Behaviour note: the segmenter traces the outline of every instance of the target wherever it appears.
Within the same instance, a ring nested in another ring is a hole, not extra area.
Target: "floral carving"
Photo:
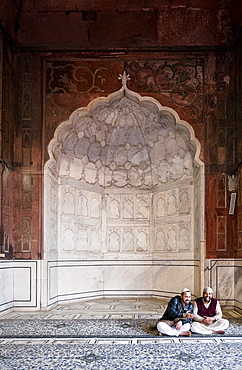
[[[52,62],[47,63],[47,70],[46,91],[51,97],[54,104],[58,106],[72,106],[75,99],[79,93],[88,93],[92,92],[99,93],[104,93],[104,85],[108,76],[113,78],[112,71],[100,63],[95,66],[85,64],[81,64],[77,62],[69,63],[63,63],[51,61]]]
[[[198,120],[202,113],[202,91],[203,87],[202,66],[202,62],[199,60],[194,60],[184,63],[177,61],[172,61],[161,60],[157,61],[127,61],[125,67],[126,72],[131,76],[131,88],[152,92],[155,92],[168,97],[168,101],[176,106],[183,107],[185,110],[190,109],[190,115],[194,120]]]

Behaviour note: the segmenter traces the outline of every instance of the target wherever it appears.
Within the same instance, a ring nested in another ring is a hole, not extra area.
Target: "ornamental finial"
[[[126,75],[126,73],[124,70],[123,75],[119,74],[118,80],[121,80],[122,82],[122,86],[125,88],[127,85],[127,81],[130,80],[129,74]]]

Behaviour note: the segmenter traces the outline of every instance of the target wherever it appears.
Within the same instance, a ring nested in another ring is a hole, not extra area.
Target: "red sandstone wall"
[[[140,94],[155,97],[162,105],[171,107],[185,120],[193,126],[196,136],[202,145],[201,158],[205,162],[206,174],[206,200],[205,204],[206,218],[207,257],[233,257],[237,248],[235,227],[236,215],[228,215],[229,195],[227,188],[227,175],[234,165],[234,150],[233,93],[233,72],[231,68],[231,53],[211,53],[206,54],[198,53],[156,53],[142,54],[132,53],[128,56],[112,53],[112,55],[85,54],[80,57],[76,55],[59,55],[18,54],[16,58],[17,78],[15,84],[17,90],[16,99],[16,116],[12,164],[14,169],[10,179],[12,186],[11,197],[9,238],[13,247],[15,258],[41,258],[42,248],[42,228],[43,206],[42,202],[43,180],[43,165],[48,158],[47,145],[53,137],[56,127],[67,118],[78,107],[87,106],[89,102],[99,96],[106,96],[122,87],[117,77],[125,70],[130,76],[129,87]]]
[[[191,124],[202,147],[201,158],[205,162],[206,178],[206,194],[205,205],[207,258],[242,256],[242,199],[239,193],[235,215],[228,215],[230,195],[227,185],[227,175],[232,172],[242,157],[241,150],[241,111],[235,111],[234,101],[241,107],[241,62],[238,56],[235,78],[233,52],[225,48],[232,45],[232,32],[227,11],[219,8],[215,10],[209,1],[204,1],[200,10],[201,1],[196,0],[196,5],[181,7],[177,1],[164,3],[160,10],[160,1],[156,0],[149,3],[145,0],[121,0],[114,2],[110,0],[89,2],[83,0],[78,3],[79,8],[73,8],[70,1],[53,2],[28,0],[19,7],[11,3],[10,8],[0,4],[3,26],[7,28],[12,43],[21,49],[11,49],[9,41],[4,41],[5,48],[1,53],[1,65],[3,69],[3,105],[1,121],[1,165],[3,170],[7,164],[10,171],[1,176],[1,243],[11,259],[11,247],[15,258],[41,258],[42,253],[43,185],[43,165],[48,158],[47,147],[57,126],[79,107],[85,106],[97,96],[106,96],[121,86],[116,77],[125,70],[132,76],[128,86],[139,94],[155,97],[162,105],[172,107],[185,120]],[[240,55],[241,41],[237,48]],[[242,182],[239,172],[240,186]]]
[[[235,176],[236,174],[238,178],[237,201],[236,207],[237,223],[236,233],[238,240],[236,255],[242,256],[242,73],[241,75],[242,67],[242,56],[241,52],[242,44],[242,33],[240,33],[237,44],[236,48],[235,79],[236,94],[235,103],[236,107],[235,112],[235,117],[236,133],[235,138],[236,152],[236,156],[235,165],[236,171]]]
[[[90,101],[98,96],[105,96],[121,87],[116,77],[125,70],[131,77],[129,87],[140,94],[155,97],[163,106],[168,106],[176,110],[180,117],[190,123],[193,127],[196,135],[202,146],[201,157],[205,164],[206,174],[206,200],[205,204],[206,216],[206,227],[207,257],[211,258],[220,257],[233,257],[237,248],[235,228],[236,215],[228,215],[229,204],[228,179],[227,175],[233,170],[235,152],[234,141],[233,70],[232,53],[210,53],[206,54],[196,53],[191,54],[181,53],[177,54],[157,53],[146,55],[140,53],[127,56],[113,54],[107,61],[102,57],[80,58],[73,60],[52,60],[48,58],[46,66],[46,128],[45,147],[49,143],[58,124],[67,119],[71,112],[81,106],[86,106]],[[115,55],[116,59],[112,60]]]
[[[13,246],[12,232],[13,228],[12,221],[13,210],[11,192],[12,154],[14,123],[14,98],[13,100],[14,85],[13,76],[14,54],[10,47],[7,44],[2,34],[0,36],[1,51],[0,49],[1,57],[1,61],[0,65],[1,71],[1,83],[0,87],[1,103],[1,118],[0,122],[1,126],[0,135],[0,144],[1,152],[0,167],[1,193],[0,238],[1,253],[7,257],[5,258],[12,258],[12,244]]]

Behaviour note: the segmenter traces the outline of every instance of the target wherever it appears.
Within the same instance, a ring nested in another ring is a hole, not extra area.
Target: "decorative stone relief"
[[[149,248],[149,232],[148,228],[138,228],[137,231],[136,249],[137,252],[147,252]]]
[[[55,213],[56,215],[57,211],[57,199],[58,185],[52,180],[54,179],[51,179],[51,183],[50,196],[50,207],[51,211]]]
[[[31,217],[25,216],[27,217],[22,217],[22,234],[21,243],[22,251],[30,251],[31,249],[31,237],[32,233],[31,222],[32,221]]]
[[[92,112],[92,118],[82,110],[74,112],[73,117],[66,126],[69,135],[63,134],[62,151],[54,156],[60,159],[60,176],[72,178],[90,184],[97,185],[107,188],[121,188],[130,187],[147,189],[155,185],[191,176],[193,171],[192,162],[192,156],[193,150],[185,136],[189,135],[186,128],[176,130],[174,119],[170,112],[158,113],[149,104],[141,104],[125,95],[114,101],[109,106],[105,105],[95,107]]]
[[[90,251],[95,252],[102,252],[101,247],[101,237],[100,228],[98,228],[92,227],[90,231]]]
[[[28,128],[22,128],[22,161],[23,165],[31,165],[31,159],[32,141],[32,129]]]
[[[177,228],[174,224],[174,226],[170,226],[168,229],[167,234],[166,248],[168,252],[173,251],[173,252],[177,251]]]
[[[183,188],[180,188],[179,191],[179,214],[189,214],[191,209],[191,204],[190,195],[188,190]]]
[[[167,195],[167,215],[169,216],[173,216],[177,214],[177,204],[176,193],[173,191],[169,191]]]
[[[70,225],[66,226],[63,224],[62,239],[62,244],[63,250],[68,251],[72,251],[75,249],[74,238],[75,233],[74,226]]]
[[[217,216],[217,250],[225,250],[226,248],[226,228],[227,230],[226,223],[226,217],[224,216]]]
[[[127,228],[128,227],[124,227],[118,226],[120,227],[109,227],[107,231],[108,235],[108,252],[125,252],[131,253],[129,252],[138,253],[147,253],[149,250],[149,227],[139,227],[135,226]]]
[[[87,228],[81,227],[77,230],[77,241],[76,246],[77,250],[84,251],[88,250],[88,232]]]
[[[32,181],[32,176],[28,174],[23,174],[22,177],[22,209],[30,209],[32,206],[32,191],[31,187]]]
[[[155,247],[156,252],[166,251],[167,252],[175,252],[173,251],[182,252],[191,250],[191,228],[190,223],[181,222],[174,225],[164,225],[156,228]]]
[[[117,232],[117,229],[111,229],[109,233],[108,244],[108,250],[111,252],[120,252],[120,232]]]
[[[54,137],[49,146],[50,159],[46,166],[56,173],[56,184],[51,185],[51,192],[59,192],[61,199],[53,197],[51,209],[58,209],[58,229],[62,231],[58,238],[59,252],[68,253],[72,257],[98,253],[107,256],[114,255],[118,258],[127,253],[134,257],[141,254],[146,255],[151,252],[162,253],[185,253],[194,249],[194,240],[192,234],[194,218],[192,206],[192,198],[194,175],[194,169],[200,165],[198,157],[200,148],[191,128],[187,123],[180,121],[174,111],[169,108],[163,108],[152,98],[142,98],[128,89],[126,85],[128,77],[124,74],[121,78],[123,85],[119,91],[104,99],[96,99],[89,107],[76,110],[67,122],[62,123],[57,129]]]
[[[3,215],[3,251],[5,252],[9,252],[9,232],[10,228],[9,221],[9,216],[7,215]]]
[[[191,243],[190,238],[190,231],[188,227],[182,226],[184,227],[180,227],[179,234],[178,245],[178,249],[182,251],[183,250],[189,250],[190,248]]]
[[[55,61],[47,63],[47,90],[54,105],[67,107],[72,105],[74,100],[75,95],[77,100],[78,93],[100,92],[104,92],[103,86],[107,79],[112,78],[112,71],[108,68],[104,67],[100,62],[99,65],[93,67],[93,63],[88,65],[88,63],[83,64],[76,62],[60,63]],[[65,98],[60,98],[59,93],[65,94]],[[71,96],[67,93],[71,92]]]
[[[218,281],[217,286],[219,287],[219,291],[218,298],[221,297],[226,297],[226,299],[230,300],[233,293],[233,289],[234,283],[233,273],[229,274],[229,271],[230,269],[226,267],[224,269],[223,267],[219,267],[218,270],[218,275],[217,277]]]
[[[32,107],[31,103],[32,99],[32,83],[30,82],[26,82],[25,80],[22,85],[22,120],[31,120],[32,111]]]
[[[157,218],[161,218],[165,216],[166,216],[166,194],[165,192],[160,195],[156,197],[155,206],[156,210],[155,214]]]
[[[3,206],[9,208],[10,205],[9,200],[9,190],[10,192],[9,183],[9,178],[10,172],[8,168],[6,167],[5,166],[2,174],[2,178],[3,196]]]
[[[100,217],[100,202],[98,198],[93,196],[91,200],[90,201],[90,216],[91,218],[95,218],[99,219]]]
[[[77,214],[78,216],[87,217],[88,215],[88,200],[85,195],[82,194],[81,191],[78,191],[77,198]]]
[[[165,251],[166,247],[166,238],[165,234],[162,229],[163,228],[157,228],[156,233],[156,251]]]
[[[218,195],[217,198],[217,207],[220,208],[225,208],[226,206],[226,198],[227,194],[226,189],[226,175],[224,174],[222,175],[218,175],[217,180]]]
[[[135,242],[134,240],[134,236],[132,232],[132,229],[124,229],[122,240],[122,251],[125,252],[134,252],[134,246]]]
[[[149,209],[150,207],[149,200],[148,196],[137,196],[137,219],[149,219]]]
[[[176,106],[183,107],[184,111],[187,110],[192,121],[198,121],[202,114],[203,101],[202,97],[203,91],[203,87],[202,60],[192,60],[186,63],[182,61],[161,60],[145,61],[127,61],[125,65],[126,71],[131,77],[131,87],[134,80],[135,82],[134,88],[139,88],[146,91],[158,92],[160,95],[167,96],[169,101],[173,103]]]
[[[58,238],[57,229],[57,224],[56,220],[50,219],[50,250],[55,251],[57,251],[57,242]]]
[[[108,215],[109,219],[120,219],[120,202],[116,199],[111,199],[109,203],[109,211]]]
[[[122,208],[123,219],[134,219],[134,201],[129,198],[124,197],[123,202],[123,210]]]
[[[64,190],[63,195],[63,213],[66,214],[74,215],[75,213],[75,198],[72,189],[68,190]]]

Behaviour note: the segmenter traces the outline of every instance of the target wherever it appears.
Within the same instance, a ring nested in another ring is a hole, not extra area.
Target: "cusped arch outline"
[[[100,107],[106,107],[110,108],[117,103],[123,98],[126,97],[129,101],[137,104],[141,107],[144,107],[154,113],[159,117],[159,122],[162,126],[168,124],[173,126],[178,131],[185,133],[187,140],[192,151],[194,163],[198,166],[203,166],[203,162],[199,159],[201,148],[200,143],[195,136],[194,130],[188,122],[181,120],[177,112],[172,108],[163,106],[154,98],[146,96],[142,96],[128,88],[127,85],[128,76],[124,73],[120,79],[122,79],[122,87],[117,91],[111,94],[107,97],[99,97],[90,102],[88,106],[79,108],[72,113],[67,121],[62,122],[56,129],[53,137],[48,146],[49,159],[45,165],[53,169],[58,173],[58,169],[63,152],[63,143],[66,142],[72,138],[74,134],[79,136],[80,124],[83,120],[91,121],[92,115],[95,110]]]

